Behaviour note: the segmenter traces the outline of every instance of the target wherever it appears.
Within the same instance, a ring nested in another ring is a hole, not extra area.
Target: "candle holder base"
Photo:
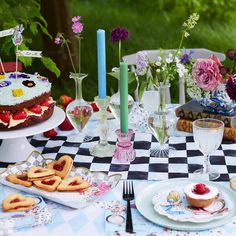
[[[118,142],[117,142],[115,151],[113,157],[120,162],[125,163],[129,163],[133,161],[135,159],[136,155],[135,151],[133,147],[133,142],[132,144],[131,139],[133,132],[132,128],[131,130],[130,128],[127,133],[122,133],[120,129],[116,130],[116,132],[118,138]]]
[[[101,158],[106,157],[112,157],[114,153],[115,149],[115,146],[107,143],[106,145],[100,144],[100,143],[94,146],[89,149],[91,155]]]

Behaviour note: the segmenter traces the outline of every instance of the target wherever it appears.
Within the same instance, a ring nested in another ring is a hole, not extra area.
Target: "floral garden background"
[[[161,48],[166,49],[177,48],[181,34],[181,24],[191,13],[195,12],[199,13],[200,17],[198,24],[191,33],[191,37],[185,40],[183,44],[185,48],[206,48],[217,51],[225,52],[230,48],[236,48],[236,0],[134,0],[125,0],[121,1],[117,0],[43,0],[0,0],[0,24],[1,30],[6,28],[13,27],[18,23],[23,23],[25,28],[23,35],[25,40],[25,46],[33,50],[43,50],[43,54],[52,58],[61,71],[59,79],[52,73],[45,69],[44,65],[40,61],[35,58],[33,62],[25,61],[25,71],[30,72],[37,71],[48,76],[53,84],[53,95],[55,99],[61,94],[66,94],[74,96],[73,82],[69,78],[69,73],[72,69],[65,50],[59,46],[54,44],[53,40],[57,32],[64,31],[71,37],[71,16],[80,15],[84,26],[82,45],[81,62],[81,71],[90,75],[83,83],[83,93],[86,100],[92,100],[97,93],[97,73],[96,50],[96,30],[100,28],[104,29],[106,33],[107,67],[108,73],[114,67],[118,66],[118,45],[110,43],[109,38],[109,33],[114,27],[123,26],[129,30],[130,34],[129,40],[125,41],[122,46],[122,55],[132,54],[140,50],[149,49],[157,49]],[[9,41],[5,39],[0,39],[1,47],[1,56],[4,61],[14,61],[14,48],[10,46]],[[108,84],[108,93],[112,94],[117,88],[117,82],[114,78],[107,76]],[[71,43],[74,59],[78,61],[76,40],[75,42],[72,38]],[[176,89],[172,91],[173,102],[177,102],[177,94],[175,94]],[[172,81],[172,85],[177,81]],[[50,34],[51,38],[46,35]],[[36,21],[40,23],[35,24]]]

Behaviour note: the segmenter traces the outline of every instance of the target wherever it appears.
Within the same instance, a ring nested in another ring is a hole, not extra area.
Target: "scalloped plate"
[[[16,189],[27,192],[31,194],[37,194],[50,200],[73,208],[82,208],[88,206],[91,202],[96,201],[100,197],[116,186],[121,178],[121,174],[116,174],[109,176],[102,172],[92,172],[88,169],[83,167],[73,167],[71,171],[69,176],[73,176],[78,175],[92,183],[91,187],[83,193],[77,192],[47,192],[37,188],[33,187],[28,188],[20,185],[14,184],[6,180],[6,176],[10,174],[20,173],[27,170],[33,166],[44,166],[53,159],[44,158],[39,152],[35,151],[29,155],[26,161],[18,164],[8,166],[7,170],[6,170],[0,174],[0,182],[4,185],[9,186]]]

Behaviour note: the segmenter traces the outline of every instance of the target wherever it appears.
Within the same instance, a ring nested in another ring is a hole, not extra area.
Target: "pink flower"
[[[220,69],[222,66],[223,66],[219,59],[216,55],[213,54],[208,58],[211,59],[216,62]]]
[[[81,17],[79,16],[75,16],[73,17],[72,18],[72,22],[74,23],[80,21]]]
[[[58,45],[61,44],[62,41],[60,37],[55,37],[54,42],[54,43]]]
[[[101,182],[103,183],[100,183],[98,187],[101,192],[105,192],[109,189],[109,185],[105,182]]]
[[[78,21],[77,22],[73,22],[72,27],[72,29],[74,33],[81,33],[83,30],[83,24]]]
[[[218,67],[222,64],[218,61],[217,62],[215,56],[212,60],[212,58],[204,59],[198,59],[194,64],[192,70],[192,75],[194,80],[195,80],[199,87],[206,91],[214,91],[220,83],[222,78],[222,76],[220,72],[220,68]]]

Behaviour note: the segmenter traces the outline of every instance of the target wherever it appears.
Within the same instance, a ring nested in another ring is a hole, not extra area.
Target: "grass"
[[[83,35],[82,48],[82,72],[90,74],[83,84],[83,92],[85,100],[93,100],[93,97],[97,95],[97,79],[96,44],[96,30],[102,27],[106,32],[106,45],[107,67],[108,73],[114,67],[118,67],[118,45],[109,43],[109,34],[112,28],[119,26],[123,26],[129,29],[130,33],[130,39],[122,44],[122,55],[132,54],[140,50],[149,49],[160,49],[177,48],[180,39],[181,29],[181,25],[187,16],[183,7],[167,12],[159,11],[155,7],[143,9],[142,3],[135,5],[128,1],[101,0],[97,1],[93,0],[85,0],[81,1],[71,0],[70,5],[71,15],[81,15],[85,27]],[[185,48],[206,48],[217,51],[224,52],[229,48],[235,47],[236,43],[236,28],[234,27],[235,15],[231,21],[227,23],[219,22],[210,23],[200,19],[199,23],[191,33],[191,35],[183,44]],[[117,90],[117,81],[107,75],[108,93],[109,95]],[[60,91],[56,91],[57,95],[62,92],[73,95],[72,84],[66,86]],[[172,92],[173,101],[176,102],[178,97],[174,88]],[[174,81],[173,88],[175,87],[176,81]]]

